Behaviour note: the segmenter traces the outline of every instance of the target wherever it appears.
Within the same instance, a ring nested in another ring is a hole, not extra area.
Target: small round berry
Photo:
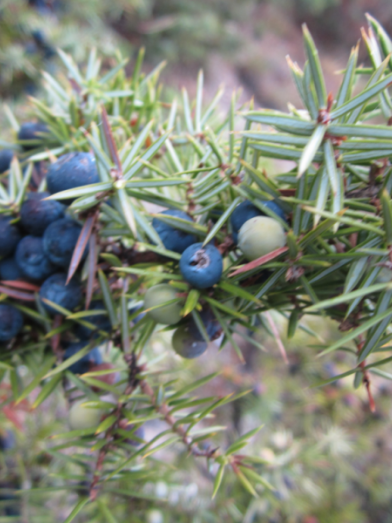
[[[10,340],[16,336],[20,332],[23,327],[23,317],[20,311],[13,306],[8,304],[0,303],[0,342],[6,342]]]
[[[23,124],[22,125],[18,133],[18,140],[24,142],[22,146],[25,151],[27,151],[38,147],[43,140],[43,134],[48,132],[48,128],[45,123],[35,122],[28,122]]]
[[[23,279],[23,274],[16,263],[15,256],[11,256],[0,261],[0,279],[4,281],[13,281]]]
[[[189,324],[185,324],[178,327],[174,332],[172,339],[172,345],[175,352],[184,358],[190,359],[197,358],[206,351],[208,345],[205,341],[195,337],[191,331]]]
[[[63,155],[54,163],[49,167],[47,175],[47,184],[49,192],[53,194],[63,191],[100,182],[96,165],[95,158],[91,153],[81,152],[74,152]],[[69,205],[74,199],[61,200],[64,204]]]
[[[271,218],[264,216],[260,216],[248,220],[240,229],[238,237],[238,246],[248,261],[252,261],[273,251],[286,245],[286,237],[283,229],[279,222]]]
[[[95,329],[90,329],[89,327],[79,324],[77,326],[75,330],[75,334],[81,339],[87,340],[91,338],[97,338],[99,335],[98,331],[104,331],[110,333],[112,329],[112,325],[108,316],[104,302],[100,300],[96,300],[91,303],[89,310],[93,311],[97,311],[102,310],[102,313],[98,314],[92,314],[81,318],[85,321],[90,323],[95,326]]]
[[[4,150],[0,150],[0,174],[1,174],[9,170],[12,159],[15,153],[16,152],[10,149],[2,149]]]
[[[82,229],[77,222],[69,218],[62,218],[49,225],[46,229],[43,237],[44,247],[45,251],[52,263],[64,268],[68,268],[72,258],[73,253]],[[83,254],[83,259],[87,254],[87,245]]]
[[[52,200],[44,200],[51,195],[47,192],[36,193],[30,192],[27,199],[22,205],[20,210],[21,218],[21,223],[24,229],[29,233],[36,236],[41,236],[49,225],[53,222],[62,218],[63,218],[65,208],[60,202]]]
[[[177,290],[168,284],[160,284],[148,289],[145,295],[144,304],[144,309],[149,309],[161,305],[161,307],[148,311],[148,315],[158,323],[169,325],[178,323],[181,318],[182,303],[178,301],[167,305],[162,305],[168,302],[177,298]]]
[[[69,366],[67,370],[68,370],[75,374],[83,374],[89,371],[90,367],[93,365],[102,364],[102,357],[97,347],[95,347],[76,362]],[[70,343],[66,348],[64,355],[64,360],[66,360],[73,356],[82,349],[86,347],[86,342],[79,342],[75,343]]]
[[[238,233],[240,229],[244,224],[244,223],[252,218],[265,215],[266,214],[248,200],[245,200],[235,208],[230,218],[233,232],[232,236],[235,243],[238,243]],[[261,201],[262,204],[270,210],[274,212],[281,219],[286,221],[284,212],[279,205],[275,201]]]
[[[104,410],[85,405],[85,400],[80,400],[82,401],[75,402],[70,409],[68,417],[69,424],[72,430],[92,429],[98,426],[104,413]]]
[[[188,233],[176,228],[175,227],[164,222],[158,218],[154,218],[152,222],[152,227],[156,230],[166,249],[176,252],[181,254],[186,248],[196,242],[196,236]],[[192,222],[192,220],[185,212],[177,210],[167,210],[160,213],[182,219]]]
[[[211,287],[220,280],[223,269],[223,263],[221,254],[217,248],[211,244],[208,244],[203,247],[203,243],[196,243],[187,248],[183,253],[181,257],[179,267],[184,279],[194,287],[198,289],[203,289]]]
[[[25,277],[34,281],[39,281],[47,278],[57,270],[55,265],[51,263],[49,258],[44,251],[44,247],[42,238],[28,235],[23,238],[18,245],[15,254],[15,260],[20,270]]]
[[[70,282],[66,286],[67,275],[64,273],[56,273],[45,280],[39,292],[40,299],[44,307],[52,314],[59,314],[59,312],[48,304],[47,304],[41,300],[46,299],[68,310],[73,310],[80,302],[82,295],[82,289],[77,278],[72,278]]]
[[[21,234],[17,226],[11,223],[13,218],[6,216],[0,216],[0,256],[7,257],[11,255],[14,251],[21,238]]]

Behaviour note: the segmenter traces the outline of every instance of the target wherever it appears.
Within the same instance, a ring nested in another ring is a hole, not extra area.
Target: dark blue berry
[[[64,205],[57,201],[51,200],[44,200],[51,195],[47,192],[30,192],[27,199],[22,205],[20,210],[21,220],[21,224],[26,231],[36,236],[41,236],[47,227],[55,221],[58,220],[64,216]]]
[[[186,248],[195,243],[197,239],[195,235],[187,233],[164,222],[158,218],[153,218],[152,225],[158,234],[166,249],[176,252],[181,254]],[[185,212],[177,210],[167,210],[160,213],[182,219],[192,222],[192,220]]]
[[[0,342],[6,342],[10,340],[14,337],[19,333],[23,326],[23,317],[20,311],[13,306],[8,304],[0,303]]]
[[[38,147],[43,140],[43,134],[48,133],[48,129],[46,124],[38,122],[28,122],[23,124],[22,125],[18,133],[18,140],[24,142],[22,145],[23,149],[27,151]]]
[[[24,276],[29,279],[37,281],[44,280],[56,271],[56,267],[45,253],[42,238],[35,236],[27,235],[18,244],[15,254],[15,259],[18,266]]]
[[[39,292],[40,299],[44,307],[52,314],[59,314],[59,312],[48,304],[47,304],[41,300],[46,299],[68,310],[73,310],[80,302],[82,295],[82,288],[77,278],[72,278],[70,282],[66,286],[67,275],[64,273],[56,273],[45,280]]]
[[[194,287],[198,289],[204,289],[210,287],[219,281],[223,270],[223,264],[222,257],[218,249],[210,243],[203,247],[203,243],[195,243],[186,249],[181,256],[179,267],[184,279]]]
[[[236,244],[238,241],[238,233],[240,229],[244,223],[252,218],[259,216],[263,216],[266,214],[263,212],[251,202],[249,200],[245,200],[235,208],[230,218],[233,232],[232,237]],[[286,218],[284,212],[281,208],[276,202],[272,201],[261,201],[261,203],[276,214],[280,218],[286,222]]]
[[[68,218],[64,218],[56,221],[49,225],[46,229],[43,237],[44,249],[51,262],[64,268],[68,268],[77,242],[81,231],[81,228],[79,224],[73,220]],[[82,256],[85,257],[87,254],[87,246]]]
[[[16,263],[15,256],[11,256],[0,261],[0,279],[6,281],[11,281],[18,280],[23,278],[23,274]]]
[[[102,363],[102,357],[97,346],[81,358],[67,368],[74,374],[82,374],[88,372],[90,368],[90,365],[98,365]],[[69,344],[65,351],[64,356],[64,360],[66,360],[73,356],[82,349],[86,347],[86,341],[81,342]]]
[[[33,30],[31,34],[33,38],[37,45],[42,46],[46,44],[47,43],[47,39],[43,31],[38,29],[37,30]]]
[[[80,339],[87,340],[91,337],[95,338],[99,336],[98,330],[106,332],[111,332],[112,326],[106,310],[105,304],[100,299],[91,303],[89,310],[94,311],[103,310],[102,314],[97,315],[91,314],[93,315],[84,316],[82,319],[94,325],[95,329],[94,330],[80,324],[78,324],[76,328],[75,333]]]
[[[8,170],[10,167],[11,162],[13,157],[15,153],[16,152],[10,149],[2,149],[4,150],[0,150],[0,174],[1,174]]]
[[[9,430],[5,430],[5,431],[0,432],[0,451],[3,451],[10,450],[15,447],[15,434],[13,431]]]
[[[13,218],[4,216],[0,216],[0,256],[7,257],[11,255],[14,251],[21,238],[20,232],[17,226],[10,223]]]
[[[63,155],[54,163],[49,167],[47,175],[47,184],[49,192],[53,194],[70,189],[100,182],[97,170],[95,159],[91,153],[81,152],[74,152]],[[68,205],[75,199],[68,199],[61,201]]]

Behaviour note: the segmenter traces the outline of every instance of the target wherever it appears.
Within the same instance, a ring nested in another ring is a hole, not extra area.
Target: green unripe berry
[[[70,409],[68,417],[69,424],[72,430],[78,430],[94,428],[98,426],[104,413],[102,409],[95,408],[84,405],[85,400],[80,400],[82,401],[75,402]]]
[[[175,288],[167,284],[159,284],[147,290],[144,301],[144,305],[145,309],[149,309],[173,300],[177,298],[176,294],[177,292]],[[182,302],[179,301],[148,311],[148,315],[157,322],[162,324],[169,325],[178,323],[181,319]]]
[[[286,245],[286,237],[283,229],[279,222],[267,216],[259,216],[251,219],[244,223],[239,232],[238,237],[238,246],[248,261],[252,261],[273,251]]]

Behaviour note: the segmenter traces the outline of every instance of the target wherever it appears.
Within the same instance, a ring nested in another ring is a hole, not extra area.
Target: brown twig
[[[211,458],[219,455],[219,451],[217,448],[213,449],[201,450],[198,446],[187,433],[185,429],[181,426],[177,426],[175,418],[171,414],[168,405],[163,402],[158,404],[155,394],[153,390],[146,380],[141,380],[139,384],[142,392],[150,398],[151,403],[154,407],[163,417],[166,422],[171,428],[173,432],[180,436],[181,439],[187,447],[190,454],[197,457],[202,457]]]
[[[366,388],[368,396],[369,404],[370,411],[373,413],[376,411],[376,407],[375,403],[370,387],[371,384],[369,374],[365,367],[366,367],[366,362],[365,360],[359,364],[359,367],[361,371],[363,376],[362,381]],[[361,335],[361,340],[357,345],[357,351],[358,355],[359,355],[364,345],[364,342]]]
[[[90,487],[90,500],[94,501],[98,494],[98,484],[102,475],[103,466],[106,455],[111,448],[113,441],[115,431],[119,428],[120,422],[123,417],[122,411],[126,404],[126,400],[125,402],[119,403],[108,416],[115,415],[116,418],[112,425],[107,430],[104,437],[106,441],[106,443],[99,451],[92,481]],[[137,365],[137,359],[136,354],[133,353],[124,355],[124,359],[128,366],[128,384],[124,394],[129,397],[139,384],[139,380],[138,376],[142,368]]]

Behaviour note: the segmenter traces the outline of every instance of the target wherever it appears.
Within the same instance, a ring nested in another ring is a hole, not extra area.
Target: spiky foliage
[[[145,77],[141,73],[142,52],[129,79],[124,72],[125,59],[107,73],[100,73],[100,61],[93,51],[85,69],[79,68],[68,54],[59,52],[69,79],[56,79],[45,72],[46,100],[31,100],[36,117],[47,124],[49,132],[34,151],[19,156],[29,167],[23,175],[16,157],[0,186],[1,212],[17,219],[33,174],[33,163],[50,161],[67,151],[94,151],[100,179],[98,183],[57,193],[49,198],[60,200],[74,199],[68,212],[84,224],[68,272],[69,279],[78,270],[85,285],[84,307],[73,312],[47,301],[58,313],[52,320],[35,294],[39,288],[28,282],[3,282],[0,289],[5,300],[14,304],[25,316],[25,329],[1,351],[1,379],[11,384],[6,402],[20,404],[40,387],[33,401],[34,409],[62,389],[70,404],[81,398],[87,407],[103,411],[99,425],[56,435],[62,442],[49,448],[52,456],[62,456],[73,470],[62,475],[58,489],[67,488],[67,480],[82,481],[85,489],[66,522],[74,520],[83,509],[107,514],[110,493],[148,500],[142,481],[160,473],[159,453],[181,443],[195,459],[206,458],[215,475],[212,496],[217,494],[228,469],[252,496],[272,488],[262,468],[265,458],[239,453],[260,428],[256,427],[225,448],[207,441],[225,428],[209,421],[216,409],[246,393],[216,397],[194,396],[194,392],[216,377],[208,373],[200,379],[171,379],[155,354],[157,342],[169,352],[168,339],[174,327],[160,328],[149,314],[135,323],[134,305],[141,303],[148,288],[165,281],[176,291],[176,298],[167,303],[181,303],[181,317],[192,317],[205,339],[209,340],[199,312],[208,305],[219,324],[223,335],[221,346],[232,345],[240,363],[243,359],[237,334],[259,347],[253,336],[260,322],[279,336],[270,311],[289,319],[288,336],[292,337],[298,328],[309,332],[306,316],[329,316],[346,333],[330,346],[312,346],[318,357],[341,349],[351,357],[351,368],[323,384],[354,374],[356,387],[363,382],[368,394],[370,409],[374,409],[370,378],[372,372],[390,380],[388,372],[379,368],[391,360],[383,354],[388,350],[392,314],[390,284],[377,280],[382,269],[391,270],[392,217],[390,204],[392,137],[390,126],[368,121],[376,117],[390,118],[392,106],[387,89],[392,80],[390,57],[391,41],[376,21],[370,18],[371,30],[364,36],[372,61],[372,68],[357,68],[357,48],[352,51],[337,97],[327,95],[316,48],[306,27],[303,34],[308,61],[302,71],[297,64],[289,63],[305,107],[284,113],[253,109],[252,104],[237,111],[235,93],[227,118],[216,113],[220,92],[207,108],[203,103],[203,74],[199,73],[196,100],[190,101],[185,90],[181,99],[163,103],[157,82],[160,66]],[[178,229],[195,235],[204,245],[213,242],[224,257],[224,272],[218,283],[205,291],[191,288],[178,269],[179,254],[166,249],[150,222],[154,216]],[[230,216],[238,204],[247,198],[268,215],[277,219],[286,230],[287,245],[247,264],[232,240]],[[92,314],[87,310],[93,297],[102,299],[112,327],[109,334],[102,331],[73,357],[64,360],[63,341],[71,341],[78,325],[93,326],[85,319]],[[95,345],[104,345],[111,367],[77,375],[69,371],[70,366],[82,358]],[[148,441],[124,430],[128,423],[136,428],[153,419],[165,421],[165,427]],[[351,450],[342,433],[331,428],[323,446],[342,456]],[[291,171],[271,177],[262,168],[265,157],[296,162]],[[186,210],[194,220],[189,221],[158,213],[163,208]],[[288,217],[288,222],[278,218],[264,203],[270,199],[279,204]],[[369,80],[353,95],[354,85],[365,73]],[[135,492],[122,488],[127,479],[135,482]],[[7,108],[9,121],[17,132],[19,124]],[[89,255],[83,266],[82,253],[88,243]],[[67,449],[80,448],[72,457]],[[245,118],[244,131],[237,130]],[[108,378],[119,373],[117,382]],[[40,189],[47,183],[41,178]]]

